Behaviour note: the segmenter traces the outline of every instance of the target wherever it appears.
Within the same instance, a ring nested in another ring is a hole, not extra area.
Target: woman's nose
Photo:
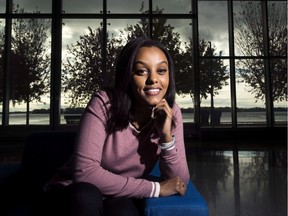
[[[148,77],[147,78],[146,82],[148,83],[146,84],[153,84],[158,82],[157,73],[152,71],[153,72],[150,72]]]

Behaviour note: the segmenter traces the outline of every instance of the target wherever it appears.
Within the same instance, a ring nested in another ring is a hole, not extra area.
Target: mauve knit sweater
[[[71,166],[73,163],[74,171],[72,177],[74,182],[87,182],[95,185],[101,191],[104,196],[127,197],[139,198],[150,197],[154,197],[159,195],[159,184],[145,179],[154,166],[158,159],[160,159],[160,165],[161,175],[165,180],[179,175],[187,186],[190,177],[186,158],[183,134],[183,125],[181,112],[179,106],[175,103],[172,109],[173,113],[174,126],[171,133],[175,136],[175,147],[168,150],[162,150],[158,147],[160,139],[154,126],[153,118],[141,131],[137,131],[130,123],[127,128],[109,135],[106,132],[107,112],[110,106],[108,97],[105,91],[99,91],[93,95],[82,116],[74,153],[70,161],[59,172],[51,182],[55,183],[55,181],[66,185],[70,183],[68,175]]]

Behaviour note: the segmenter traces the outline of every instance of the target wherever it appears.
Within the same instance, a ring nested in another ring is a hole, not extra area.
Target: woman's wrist
[[[172,140],[169,142],[163,142],[159,144],[161,145],[159,145],[162,150],[169,150],[173,148],[174,148],[175,144],[175,136],[174,135],[170,136],[172,137]]]

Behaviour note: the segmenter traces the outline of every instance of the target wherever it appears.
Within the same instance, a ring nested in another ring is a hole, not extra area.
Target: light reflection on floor
[[[197,148],[198,149],[191,149],[187,151],[187,157],[192,181],[208,203],[209,211],[209,216],[287,216],[287,153],[286,149],[280,150],[258,151],[233,151],[205,150]]]

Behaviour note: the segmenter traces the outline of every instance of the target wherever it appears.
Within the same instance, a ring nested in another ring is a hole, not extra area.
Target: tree
[[[71,107],[84,106],[90,98],[92,93],[103,87],[104,77],[109,80],[110,83],[113,83],[115,65],[117,56],[123,45],[129,40],[136,37],[147,36],[149,31],[148,19],[142,18],[140,22],[134,25],[127,25],[127,27],[123,29],[119,29],[120,36],[116,38],[113,34],[110,38],[107,34],[107,47],[106,51],[107,63],[105,67],[102,66],[103,60],[102,49],[101,44],[103,43],[102,28],[98,28],[94,30],[90,27],[88,27],[88,34],[81,35],[79,40],[74,44],[67,47],[68,56],[69,56],[64,64],[63,75],[63,86],[64,92],[68,93],[70,100],[68,101]],[[181,45],[179,33],[174,31],[174,27],[166,24],[166,19],[155,19],[153,23],[153,37],[159,39],[167,48],[173,57],[176,68],[181,66],[180,43]],[[158,8],[157,11],[162,12]]]
[[[212,57],[216,56],[215,51],[215,47],[211,47],[211,42],[206,42],[203,40],[200,41],[200,46],[204,52],[199,53],[203,55],[203,57],[209,57],[203,59],[200,64],[200,94],[201,98],[203,98],[207,99],[208,95],[210,95],[211,99],[211,108],[213,109],[214,105],[213,102],[213,98],[219,94],[217,90],[221,90],[223,86],[228,85],[227,80],[228,78],[229,80],[229,75],[226,70],[227,66],[224,66],[224,61],[218,58],[214,58]],[[222,52],[220,52],[220,57]]]
[[[113,36],[111,40],[107,35],[107,47],[106,52],[107,60],[107,64],[103,66],[103,48],[101,44],[103,43],[103,29],[100,27],[94,30],[90,27],[88,27],[88,33],[81,35],[79,40],[74,44],[67,46],[67,50],[68,56],[63,64],[62,83],[64,92],[68,94],[70,107],[85,106],[90,98],[92,93],[102,88],[104,83],[113,83],[116,56],[119,52],[121,45],[121,40],[117,39]]]
[[[237,50],[244,56],[254,56],[258,57],[265,56],[264,49],[263,19],[262,8],[261,6],[262,2],[245,1],[241,1],[241,10],[239,14],[240,16],[235,15],[235,42],[237,46]],[[285,10],[287,2],[271,2],[268,6],[269,51],[271,56],[280,57],[285,57],[287,54],[287,20],[286,10]],[[252,88],[249,92],[254,95],[256,100],[265,100],[265,94],[267,91],[265,86],[266,82],[264,70],[264,60],[257,58],[253,59],[244,59],[238,62],[238,66],[242,67],[239,71],[240,75],[240,82],[244,82],[250,85]],[[273,101],[280,101],[287,100],[287,59],[279,59],[270,60],[270,72],[272,83],[272,93]]]
[[[29,118],[30,102],[33,101],[42,102],[41,96],[48,92],[47,84],[49,81],[50,73],[49,75],[50,67],[50,57],[48,54],[47,42],[48,38],[47,32],[49,28],[50,20],[32,18],[22,19],[18,18],[14,20],[12,27],[11,49],[10,94],[10,99],[13,105],[25,102],[27,111],[26,123],[29,124]],[[25,13],[23,9],[19,9],[18,4],[14,13]]]
[[[103,85],[105,73],[108,78],[110,83],[113,83],[114,72],[116,60],[116,56],[122,47],[127,41],[137,37],[149,36],[149,19],[144,17],[137,23],[133,25],[128,25],[123,29],[119,29],[120,34],[117,38],[113,35],[110,37],[107,36],[107,47],[106,51],[107,63],[106,68],[103,67],[101,58],[103,59],[101,44],[103,43],[102,28],[93,30],[88,26],[89,33],[82,35],[79,41],[72,45],[68,46],[68,57],[64,65],[63,86],[64,92],[69,93],[70,102],[70,106],[75,107],[81,105],[85,105],[93,92],[100,89]],[[159,40],[167,49],[174,60],[176,85],[176,90],[178,94],[189,94],[192,98],[193,91],[192,50],[192,43],[185,48],[181,48],[181,40],[179,32],[175,31],[174,27],[167,23],[167,19],[161,18],[157,19],[153,19],[152,38]],[[207,86],[203,84],[202,90],[204,97],[208,90],[210,94],[213,88],[213,96],[217,94],[217,90],[223,85],[222,79],[227,79],[222,73],[224,69],[223,62],[216,60],[213,65],[215,68],[213,72],[216,77],[213,81],[213,85],[207,90]],[[155,13],[159,14],[163,13],[163,9],[156,8]],[[139,9],[142,13],[146,13],[143,8]]]

